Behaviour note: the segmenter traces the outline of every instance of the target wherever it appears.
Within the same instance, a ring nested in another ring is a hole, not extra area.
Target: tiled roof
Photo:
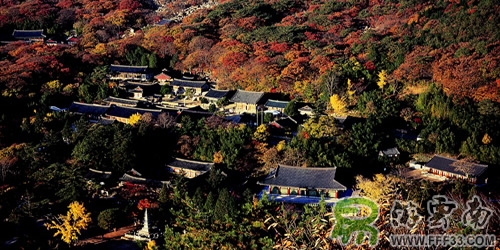
[[[133,106],[137,105],[139,101],[137,100],[133,100],[120,98],[112,97],[111,96],[107,98],[102,101],[108,103],[113,103],[127,105]]]
[[[208,118],[214,115],[212,112],[202,111],[184,110],[182,110],[178,115],[175,120],[178,124],[179,123],[181,122],[183,117],[187,116],[191,118],[192,121],[197,121],[203,118]]]
[[[274,122],[276,124],[280,126],[280,127],[285,129],[296,130],[298,126],[297,121],[291,118],[292,117],[286,117],[288,118],[281,119]]]
[[[108,171],[94,170],[96,169],[89,168],[89,170],[87,174],[85,176],[86,179],[92,179],[102,181],[110,178],[112,174],[112,172]]]
[[[430,168],[439,170],[460,175],[465,176],[466,176],[466,173],[462,172],[464,171],[458,167],[451,165],[458,160],[454,159],[453,159],[438,155],[434,155],[434,157],[428,162],[424,165]],[[468,173],[473,176],[479,176],[485,172],[488,167],[487,165],[480,164],[470,163],[470,171],[472,172]]]
[[[266,107],[281,108],[285,108],[289,102],[287,101],[271,100],[272,99],[268,100],[265,104]]]
[[[399,150],[395,147],[393,148],[391,148],[379,151],[384,155],[390,156],[393,155],[398,155],[400,154]]]
[[[148,69],[148,66],[135,66],[123,65],[119,65],[111,64],[110,68],[111,70],[112,71],[126,73],[147,73]]]
[[[145,109],[128,107],[118,106],[111,106],[107,112],[106,113],[107,115],[115,117],[125,118],[129,118],[134,114],[138,113],[142,115],[146,113],[150,113],[154,116],[152,117],[156,117],[163,111],[156,109]]]
[[[278,165],[277,169],[268,176],[265,180],[257,183],[264,185],[268,185],[286,187],[308,188],[325,189],[346,190],[346,187],[334,180],[336,171],[336,168],[306,168],[282,165]]]
[[[234,91],[226,90],[218,90],[210,89],[206,95],[204,96],[208,98],[220,99],[224,97],[229,97],[233,92]]]
[[[174,79],[170,85],[173,86],[185,87],[196,88],[200,88],[204,87],[207,83],[206,81],[197,81],[181,79],[174,78]]]
[[[197,161],[175,158],[175,160],[167,164],[168,167],[179,168],[192,170],[197,171],[208,171],[213,167],[214,163]]]
[[[299,109],[298,110],[298,111],[307,112],[312,112],[313,110],[309,105],[305,105],[307,106],[304,106]]]
[[[109,106],[99,105],[95,104],[91,104],[74,102],[69,106],[68,110],[71,112],[82,114],[95,115],[102,115],[111,107]]]
[[[12,36],[17,39],[36,38],[43,38],[46,36],[44,35],[43,34],[43,30],[14,30]]]
[[[237,90],[237,91],[233,96],[231,99],[231,102],[243,103],[250,104],[258,104],[261,100],[264,95],[264,93],[262,92],[255,92],[249,91]]]
[[[154,77],[155,79],[162,80],[167,80],[171,79],[171,76],[168,75],[162,72],[162,73],[159,74]]]

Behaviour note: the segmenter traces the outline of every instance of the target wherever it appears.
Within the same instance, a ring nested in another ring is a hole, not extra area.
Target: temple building
[[[150,80],[153,76],[149,71],[147,66],[136,66],[122,65],[118,65],[112,64],[110,68],[112,72],[112,74],[110,78],[112,80],[129,80],[146,81]]]
[[[335,180],[336,168],[305,168],[278,164],[277,168],[272,171],[265,180],[257,182],[258,184],[266,186],[269,193],[274,194],[296,196],[307,196],[331,198],[338,198],[341,192],[346,190],[346,187]]]
[[[184,94],[188,90],[194,90],[193,94],[196,95],[201,95],[203,91],[205,91],[209,90],[209,86],[205,80],[194,80],[180,79],[174,78],[172,82],[169,84],[173,87],[173,91],[177,94]]]
[[[257,108],[259,104],[261,104],[262,100],[264,96],[264,92],[255,92],[249,91],[237,90],[237,91],[233,96],[230,101],[235,103],[235,113],[257,113]]]
[[[225,97],[229,99],[234,93],[234,91],[228,90],[220,90],[210,89],[205,95],[204,97],[209,101],[213,103],[217,103],[217,101]]]
[[[41,29],[39,30],[14,30],[12,35],[14,39],[29,42],[43,42],[46,36],[43,34],[43,30]]]
[[[214,164],[215,163],[197,161],[175,158],[172,162],[168,163],[167,166],[172,172],[183,175],[188,178],[193,178],[204,174],[209,171],[210,171]]]
[[[168,82],[171,82],[173,78],[169,75],[164,72],[161,72],[161,73],[153,77],[159,82],[160,85],[164,85]]]
[[[120,106],[116,106],[112,105],[107,111],[106,114],[107,118],[119,121],[120,122],[128,124],[129,120],[132,115],[137,114],[142,115],[146,113],[151,113],[154,119],[155,118],[163,111],[159,109],[150,109],[136,108]]]
[[[472,183],[482,183],[487,181],[484,175],[488,167],[487,165],[472,163],[473,162],[457,161],[459,160],[438,155],[434,155],[434,157],[421,168],[426,170],[430,173],[436,175],[442,176],[448,178],[458,178],[466,180]]]
[[[286,101],[272,100],[271,99],[267,101],[264,106],[269,110],[273,111],[277,111],[278,112],[283,113],[285,108],[288,104],[290,102]]]

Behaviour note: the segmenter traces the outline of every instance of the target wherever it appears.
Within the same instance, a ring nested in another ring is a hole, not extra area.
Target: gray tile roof
[[[207,87],[207,82],[203,80],[204,81],[199,81],[180,79],[174,78],[172,82],[169,84],[172,86],[186,87],[195,88],[202,88]]]
[[[233,102],[251,104],[258,104],[261,100],[264,95],[264,92],[255,92],[249,91],[237,90],[237,91],[233,96],[230,101]]]
[[[113,172],[107,171],[98,170],[90,168],[87,170],[89,170],[85,176],[86,179],[92,179],[101,181],[106,180],[110,178]]]
[[[106,113],[109,116],[124,118],[129,118],[134,114],[138,113],[142,115],[146,113],[150,113],[154,116],[152,117],[157,117],[162,111],[158,109],[148,109],[136,108],[120,106],[116,106],[112,105]]]
[[[280,108],[284,108],[283,109],[287,106],[289,102],[287,101],[271,100],[272,99],[268,100],[265,104],[266,107]]]
[[[166,165],[170,167],[186,169],[198,171],[205,171],[205,172],[210,170],[214,164],[215,163],[196,161],[184,159],[176,158],[171,162]]]
[[[286,129],[295,130],[298,128],[298,125],[297,121],[290,117],[286,117],[286,118],[278,120],[274,122],[276,124],[282,128]]]
[[[137,100],[126,99],[113,97],[109,97],[103,100],[103,102],[108,103],[116,104],[120,105],[120,104],[124,105],[135,106],[137,105],[139,101]]]
[[[278,165],[278,168],[267,177],[264,181],[258,182],[259,184],[264,185],[287,187],[308,188],[323,189],[346,190],[346,187],[341,184],[334,179],[335,178],[336,168],[306,168],[283,165]]]
[[[439,170],[464,176],[466,176],[466,174],[458,167],[451,165],[458,160],[438,155],[434,155],[434,157],[428,162],[424,165],[430,168]],[[470,175],[475,176],[479,176],[485,172],[488,167],[487,165],[471,163],[471,171]]]
[[[70,112],[82,114],[93,115],[103,115],[110,107],[111,106],[107,106],[94,104],[83,103],[73,102],[69,107],[68,109]]]
[[[382,155],[391,156],[398,155],[400,154],[399,150],[395,147],[387,149],[384,150],[381,150],[380,153],[384,154]]]
[[[137,66],[123,65],[119,65],[111,64],[110,68],[111,70],[111,71],[127,73],[147,73],[148,71],[148,66]]]
[[[233,92],[229,90],[218,90],[210,89],[206,95],[204,96],[207,98],[221,99],[222,98],[228,96]]]
[[[12,36],[17,39],[38,38],[41,39],[45,37],[44,33],[43,35],[43,31],[42,29],[40,30],[14,30]]]
[[[313,112],[313,107],[312,109],[309,105],[305,105],[307,106],[304,106],[299,109],[298,110],[298,111],[309,112]]]

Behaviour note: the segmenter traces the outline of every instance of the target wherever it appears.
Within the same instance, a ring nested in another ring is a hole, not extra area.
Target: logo
[[[429,224],[429,228],[433,229],[436,228],[442,228],[443,230],[447,230],[449,226],[449,218],[453,212],[457,209],[458,206],[456,202],[448,199],[448,197],[441,195],[434,195],[431,200],[427,201],[427,206],[428,212],[431,216],[428,220]]]
[[[460,234],[430,234],[426,235],[416,234],[397,234],[393,235],[389,235],[389,240],[392,247],[414,247],[418,248],[425,247],[488,247],[495,246],[496,242],[496,236],[492,234],[470,234],[466,235]],[[458,203],[442,195],[435,195],[427,203],[427,211],[430,216],[427,220],[429,228],[446,230],[449,228],[451,215],[458,209]],[[405,202],[395,199],[390,211],[390,220],[391,226],[395,228],[402,227],[412,229],[421,222],[424,222],[424,217],[418,214],[417,210],[417,206],[413,201]],[[476,230],[485,229],[489,221],[493,214],[492,210],[486,207],[484,202],[476,195],[466,202],[466,208],[461,215],[461,223]]]
[[[374,226],[374,222],[377,220],[379,211],[377,204],[370,199],[358,197],[344,199],[337,202],[334,208],[334,215],[336,220],[336,224],[332,230],[331,237],[339,240],[344,245],[346,245],[354,234],[357,233],[356,242],[357,246],[363,243],[364,237],[369,235],[369,240],[368,242],[370,246],[376,246],[378,242],[378,238],[379,230]]]
[[[467,208],[462,215],[462,222],[466,225],[471,227],[475,230],[484,229],[489,221],[493,214],[493,211],[485,206],[481,200],[478,195],[474,195],[472,199],[467,202]]]
[[[405,203],[401,201],[395,200],[390,211],[390,222],[392,227],[396,228],[401,227],[405,227],[409,229],[413,228],[416,225],[420,222],[423,218],[417,211],[418,206],[412,201],[407,202]]]

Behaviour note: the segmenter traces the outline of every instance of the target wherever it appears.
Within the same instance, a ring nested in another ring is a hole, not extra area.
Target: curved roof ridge
[[[186,159],[179,158],[175,157],[174,160],[189,162],[194,163],[209,164],[215,164],[212,162],[207,162],[194,160]]]
[[[281,166],[291,168],[305,169],[324,170],[328,170],[337,169],[337,167],[308,167],[294,166],[282,164],[278,164],[279,168]]]
[[[144,68],[148,68],[148,66],[141,66],[127,65],[115,64],[111,64],[111,66],[127,67],[133,67]]]

